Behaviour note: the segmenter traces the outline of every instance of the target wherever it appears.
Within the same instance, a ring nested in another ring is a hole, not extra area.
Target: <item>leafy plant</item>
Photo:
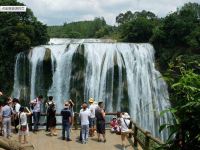
[[[175,106],[171,109],[165,111],[169,111],[174,115],[175,119],[173,124],[162,125],[159,130],[161,130],[165,128],[169,128],[171,132],[171,133],[168,140],[164,146],[163,147],[163,148],[170,149],[193,149],[195,150],[200,148],[200,116],[199,117],[200,111],[200,75],[193,72],[195,71],[191,70],[187,70],[186,71],[184,67],[179,66],[180,75],[177,79],[177,81],[172,84],[171,85],[171,101],[174,101]]]

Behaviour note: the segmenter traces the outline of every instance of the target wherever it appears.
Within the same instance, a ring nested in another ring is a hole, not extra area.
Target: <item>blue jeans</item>
[[[89,125],[81,125],[82,139],[83,142],[86,142],[88,140],[89,130]]]
[[[38,130],[38,126],[40,118],[40,112],[33,112],[33,116],[34,124],[34,131]]]
[[[9,117],[7,118],[3,118],[3,125],[4,137],[9,138],[9,137],[11,134],[11,118]]]
[[[70,139],[70,130],[71,126],[69,122],[63,121],[62,126],[62,138],[64,141],[65,137],[65,131],[66,133],[67,139]]]

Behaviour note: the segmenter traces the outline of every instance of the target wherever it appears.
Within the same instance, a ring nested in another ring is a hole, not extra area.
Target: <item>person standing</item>
[[[18,133],[18,131],[17,127],[19,123],[19,117],[18,119],[19,115],[19,110],[21,106],[19,103],[19,100],[16,98],[14,98],[13,101],[13,105],[14,119],[15,132]]]
[[[52,135],[56,136],[57,135],[56,130],[56,106],[54,101],[53,100],[53,96],[49,96],[49,100],[46,105],[47,105],[47,116],[48,122],[47,120],[48,125],[47,126],[47,131],[49,126],[50,129],[50,133],[51,137]]]
[[[40,114],[42,101],[43,97],[41,94],[40,96],[39,96],[35,99],[30,102],[32,111],[33,113],[34,127],[34,132],[38,131],[38,126],[40,118]]]
[[[13,101],[9,98],[7,98],[5,102],[5,104],[2,109],[2,110],[1,114],[2,112],[3,125],[4,137],[9,138],[10,138],[11,134],[11,116],[13,112],[12,113],[12,108],[10,106],[12,102]]]
[[[67,101],[64,105],[64,109],[61,110],[62,120],[62,139],[65,140],[65,131],[67,134],[67,141],[72,141],[70,137],[70,130],[72,122],[72,114],[69,108],[70,105]]]
[[[72,126],[74,123],[74,103],[71,99],[68,101],[69,105],[69,110],[71,111],[72,117]]]
[[[48,99],[48,100],[45,105],[46,107],[47,112],[46,110],[47,114],[46,127],[46,131],[49,131],[49,121],[51,116],[49,114],[49,110],[50,106],[56,110],[56,105],[54,100],[53,102],[53,96],[49,96]],[[53,107],[52,106],[53,104],[55,106]]]
[[[89,100],[89,109],[91,113],[91,115],[89,119],[89,126],[90,130],[89,133],[92,138],[94,136],[95,124],[95,110],[97,107],[98,106],[94,105],[94,100],[95,99],[91,98]]]
[[[101,100],[98,104],[98,106],[95,111],[96,121],[97,134],[98,138],[98,142],[100,142],[101,140],[100,135],[102,134],[104,140],[102,141],[104,142],[106,142],[105,133],[105,112],[103,108],[103,103]]]
[[[123,150],[125,150],[125,136],[126,138],[129,133],[130,133],[129,130],[130,132],[129,128],[130,122],[130,117],[128,113],[126,113],[128,112],[124,113],[124,115],[121,115],[120,119],[121,133],[122,146]]]
[[[19,113],[19,134],[18,132],[19,138],[19,143],[26,144],[24,143],[28,143],[27,138],[28,133],[29,135],[29,131],[27,119],[27,115],[31,115],[31,113],[29,109],[27,108],[25,108],[22,106],[21,108],[20,106]],[[22,136],[24,136],[24,142],[21,142]],[[26,109],[27,112],[25,112],[25,109]]]
[[[88,142],[89,128],[89,118],[91,115],[90,111],[87,109],[87,104],[85,103],[83,104],[82,105],[82,111],[80,111],[79,118],[80,116],[81,124],[81,129],[82,143],[85,144],[86,144],[87,140]]]

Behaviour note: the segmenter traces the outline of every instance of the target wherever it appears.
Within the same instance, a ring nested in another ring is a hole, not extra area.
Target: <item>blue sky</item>
[[[34,14],[39,20],[45,24],[50,25],[61,25],[65,22],[69,23],[69,22],[85,20],[91,20],[97,17],[104,17],[107,23],[111,25],[115,25],[115,19],[118,14],[123,13],[129,10],[133,12],[137,11],[146,10],[150,11],[154,13],[160,17],[164,17],[171,12],[176,11],[177,8],[182,6],[188,2],[195,2],[200,3],[200,0],[19,0],[17,1],[22,2],[30,8],[31,8]]]

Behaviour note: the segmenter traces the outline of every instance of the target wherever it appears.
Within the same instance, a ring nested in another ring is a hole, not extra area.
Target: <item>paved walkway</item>
[[[83,144],[78,141],[77,138],[78,136],[79,138],[79,130],[72,130],[71,135],[71,137],[73,141],[68,142],[61,139],[61,130],[58,130],[58,136],[50,136],[43,130],[40,131],[36,133],[30,132],[28,139],[34,146],[35,150],[120,150],[122,149],[121,144],[121,137],[120,135],[112,134],[107,130],[106,132],[106,136],[107,142],[105,143],[101,142],[97,142],[97,137],[90,137],[88,142],[87,144]],[[126,146],[127,144],[126,150],[133,150],[132,143],[130,143],[126,138]],[[14,135],[13,138],[17,139],[17,135]]]

